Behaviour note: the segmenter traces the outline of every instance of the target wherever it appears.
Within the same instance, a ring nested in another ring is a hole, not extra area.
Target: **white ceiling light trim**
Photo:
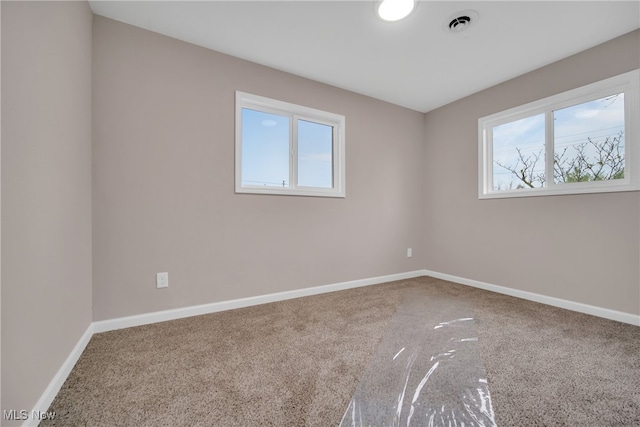
[[[415,8],[415,0],[384,0],[376,4],[377,13],[380,18],[386,21],[398,21],[408,16]]]

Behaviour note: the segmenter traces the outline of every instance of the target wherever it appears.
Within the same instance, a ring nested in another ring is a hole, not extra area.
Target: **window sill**
[[[294,196],[315,197],[344,198],[347,198],[344,191],[340,192],[333,189],[321,190],[307,190],[299,189],[291,190],[293,189],[282,190],[271,188],[266,189],[260,188],[250,188],[245,187],[241,188],[236,188],[235,193],[238,194],[251,194],[274,195]]]
[[[478,198],[483,199],[512,198],[547,196],[589,194],[638,191],[640,191],[640,186],[636,184],[630,184],[629,182],[615,183],[602,181],[600,186],[592,183],[583,183],[589,185],[581,185],[581,183],[577,183],[561,185],[555,185],[554,188],[538,188],[514,190],[507,190],[487,192],[480,191]]]

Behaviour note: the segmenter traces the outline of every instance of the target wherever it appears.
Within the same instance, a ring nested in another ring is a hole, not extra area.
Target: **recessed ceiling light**
[[[398,21],[408,16],[415,8],[415,0],[384,0],[375,4],[377,14],[380,18],[386,21]]]

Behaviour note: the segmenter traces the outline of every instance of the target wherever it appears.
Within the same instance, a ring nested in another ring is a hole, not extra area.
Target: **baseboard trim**
[[[466,278],[438,272],[429,270],[424,270],[424,275],[465,285],[495,292],[557,307],[625,323],[640,326],[640,316],[632,314],[562,299],[501,286]]]
[[[426,275],[425,269],[408,272],[381,276],[320,286],[238,299],[168,310],[93,322],[94,333],[106,332],[114,330],[172,320],[234,309],[314,295],[337,291],[418,277]]]
[[[73,368],[85,349],[94,333],[103,332],[199,315],[279,301],[366,286],[424,276],[425,270],[415,271],[344,282],[296,290],[207,304],[119,318],[102,321],[95,321],[90,324],[59,369],[29,414],[29,419],[25,420],[22,425],[26,427],[38,426],[40,420],[33,418],[32,414],[45,413],[57,395]]]
[[[85,349],[94,333],[93,323],[91,323],[76,344],[51,381],[30,413],[28,418],[21,426],[37,426],[41,420],[32,417],[33,414],[46,412],[57,395],[73,368]]]
[[[375,277],[283,292],[187,307],[101,321],[91,323],[51,381],[32,411],[46,412],[94,334],[97,333],[211,313],[320,294],[395,281],[427,276],[545,304],[634,325],[640,326],[640,316],[576,302],[510,288],[466,278],[424,269],[408,272]],[[38,426],[39,420],[29,419],[24,422],[22,426]]]

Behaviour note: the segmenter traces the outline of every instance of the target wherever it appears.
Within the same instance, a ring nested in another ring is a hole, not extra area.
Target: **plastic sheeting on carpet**
[[[389,328],[355,392],[339,426],[496,426],[485,372],[477,347],[477,335],[471,308],[462,302],[454,299],[431,298],[425,293],[416,290],[400,307],[390,323]]]

